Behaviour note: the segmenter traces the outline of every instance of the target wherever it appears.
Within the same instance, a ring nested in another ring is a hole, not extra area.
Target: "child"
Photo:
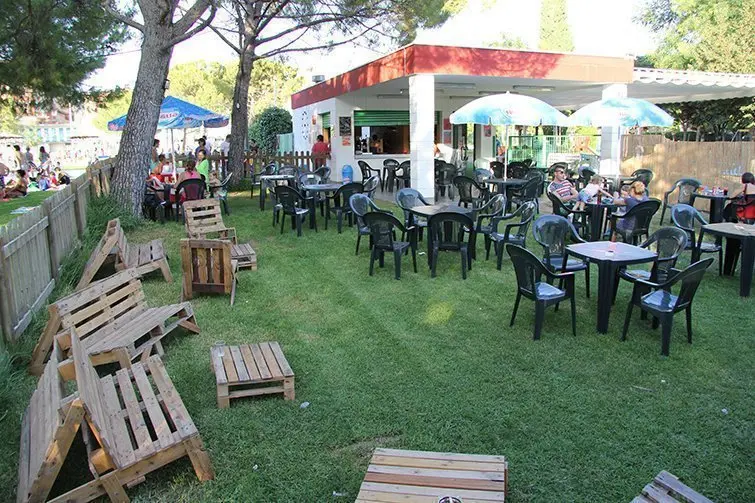
[[[574,207],[574,211],[579,211],[584,210],[586,201],[587,202],[600,193],[609,198],[613,196],[601,188],[602,177],[598,175],[593,175],[590,179],[589,183],[578,193],[577,200]]]

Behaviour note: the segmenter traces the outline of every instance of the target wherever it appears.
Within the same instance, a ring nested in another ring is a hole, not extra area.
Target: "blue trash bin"
[[[346,184],[352,182],[353,178],[353,170],[352,166],[347,164],[343,166],[342,171],[342,183]]]

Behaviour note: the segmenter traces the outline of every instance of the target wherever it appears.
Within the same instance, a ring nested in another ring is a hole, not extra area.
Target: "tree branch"
[[[229,40],[226,36],[221,33],[217,27],[209,25],[210,30],[211,30],[224,42],[230,47],[239,55],[241,55],[241,49]],[[235,31],[232,32],[236,33]]]
[[[291,44],[287,44],[286,46],[266,52],[260,55],[255,56],[254,60],[264,59],[284,53],[297,52],[303,52],[330,48],[342,45],[353,41],[373,30],[377,25],[367,28],[359,33],[355,34],[354,36],[340,41],[324,44],[318,46],[304,47],[290,47]]]
[[[175,36],[168,42],[167,47],[171,47],[193,36],[197,33],[203,30],[208,26],[214,18],[217,10],[217,6],[215,0],[198,0],[184,15],[178,22],[173,25],[173,34],[178,33],[182,33],[181,35]],[[208,3],[210,8],[210,15],[198,25],[192,29],[188,30],[201,16],[207,9]]]
[[[145,29],[144,25],[140,24],[129,17],[122,14],[114,7],[111,6],[109,0],[102,0],[102,6],[108,13],[119,21],[143,33],[144,33]]]
[[[281,31],[273,35],[263,38],[256,39],[256,45],[261,45],[280,38],[290,33],[293,33],[300,30],[312,28],[326,23],[344,21],[355,16],[352,15],[335,15],[330,17],[320,17],[308,22],[300,23],[290,28]]]

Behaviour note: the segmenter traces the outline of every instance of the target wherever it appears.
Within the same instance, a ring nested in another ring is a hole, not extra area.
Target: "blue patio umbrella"
[[[486,96],[472,101],[451,114],[450,121],[454,124],[463,124],[472,123],[486,125],[501,125],[505,126],[514,125],[528,126],[551,125],[566,125],[567,117],[550,105],[539,99],[524,95],[513,94],[507,93]]]
[[[203,125],[208,128],[217,128],[226,126],[229,120],[228,117],[218,114],[182,100],[171,96],[167,96],[163,100],[160,110],[158,129],[179,129],[196,128]],[[108,122],[108,130],[113,131],[121,131],[125,126],[127,115],[124,115]]]
[[[584,126],[607,127],[662,126],[667,127],[672,125],[674,121],[673,117],[657,106],[645,100],[624,97],[626,98],[610,98],[592,102],[578,110],[568,118],[568,126]]]

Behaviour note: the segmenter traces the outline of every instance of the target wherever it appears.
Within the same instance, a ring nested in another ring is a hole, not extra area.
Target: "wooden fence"
[[[639,168],[651,169],[654,173],[654,178],[649,188],[652,197],[662,198],[664,192],[669,190],[676,180],[687,177],[695,178],[701,181],[704,185],[726,187],[731,191],[741,190],[740,176],[745,171],[755,172],[755,142],[686,142],[669,140],[660,135],[626,135],[622,137],[621,154],[621,173],[627,175]],[[705,206],[705,200],[700,202]]]
[[[104,193],[102,187],[109,187],[110,164],[95,167],[76,179],[68,186],[43,201],[42,205],[14,219],[5,226],[0,227],[0,330],[4,336],[0,340],[0,345],[5,341],[15,341],[30,323],[33,313],[44,305],[53,289],[63,260],[75,249],[86,228],[88,202],[92,192],[97,195]]]

